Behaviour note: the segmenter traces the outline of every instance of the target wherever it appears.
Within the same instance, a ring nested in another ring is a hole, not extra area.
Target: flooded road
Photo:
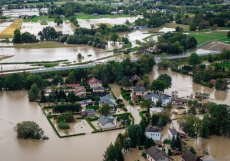
[[[18,92],[0,92],[0,145],[1,149],[0,154],[0,158],[4,158],[4,161],[14,161],[18,160],[29,161],[39,161],[44,160],[51,161],[53,160],[58,161],[62,161],[67,159],[67,157],[69,161],[101,161],[103,157],[103,154],[108,145],[115,140],[119,132],[123,132],[125,130],[118,130],[114,131],[95,134],[89,134],[87,135],[61,139],[57,137],[51,126],[42,112],[38,104],[34,103],[30,103],[28,100],[26,91],[20,91]],[[37,122],[44,131],[45,133],[50,139],[45,141],[19,140],[16,138],[16,134],[14,130],[14,127],[17,123],[26,120],[31,120]]]

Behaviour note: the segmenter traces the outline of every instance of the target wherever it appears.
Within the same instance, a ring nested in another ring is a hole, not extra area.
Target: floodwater
[[[142,16],[139,16],[135,17],[127,17],[111,18],[107,18],[91,19],[78,19],[78,24],[79,22],[80,27],[91,28],[93,24],[96,28],[97,26],[97,25],[101,24],[104,23],[102,24],[118,25],[125,24],[128,20],[131,24],[132,23],[136,20]]]
[[[228,91],[222,91],[216,90],[213,88],[209,88],[192,82],[192,77],[190,76],[185,75],[168,70],[167,71],[163,70],[157,70],[159,69],[155,66],[153,70],[149,75],[149,77],[151,81],[159,76],[159,74],[165,73],[170,75],[172,78],[172,87],[164,92],[167,92],[165,93],[172,94],[173,91],[177,91],[179,97],[185,97],[183,98],[189,97],[197,92],[202,92],[209,93],[210,95],[210,99],[215,102],[221,104],[226,104],[230,106],[230,92]]]
[[[41,25],[40,22],[27,22],[22,24],[21,31],[22,33],[27,32],[31,33],[32,34],[37,35],[41,30],[42,32],[43,28],[50,26],[50,27],[54,27],[56,31],[60,31],[64,34],[72,34],[74,33],[74,29],[72,28],[71,23],[67,22],[65,22],[61,25],[56,25],[56,23],[52,22],[48,22],[47,20],[47,25]]]
[[[67,159],[70,161],[101,161],[103,157],[103,153],[111,142],[114,142],[119,132],[124,132],[124,130],[118,130],[114,131],[95,134],[90,134],[83,136],[79,136],[61,139],[57,137],[54,131],[37,103],[30,103],[28,100],[26,91],[19,91],[17,92],[0,92],[0,145],[1,149],[0,154],[0,161],[3,157],[5,161],[14,161],[18,160],[29,161],[39,161],[44,160],[51,161],[53,160],[58,161],[62,161]],[[14,128],[17,123],[25,120],[29,120],[37,122],[44,131],[46,135],[51,139],[43,141],[25,140],[18,140],[15,133]]]
[[[39,16],[39,10],[37,8],[33,8],[29,9],[26,8],[22,9],[17,9],[3,10],[3,16],[11,17],[16,18],[17,18],[22,15],[27,15],[32,16],[34,15]],[[42,8],[41,10],[42,12],[46,12],[49,10],[46,8]]]
[[[48,48],[34,49],[14,48],[4,48],[0,51],[1,55],[14,55],[13,57],[6,59],[3,60],[3,62],[30,62],[47,61],[64,60],[74,61],[78,62],[77,56],[80,52],[83,57],[84,55],[84,59],[82,59],[82,62],[93,60],[107,56],[109,56],[113,54],[112,52],[107,52],[106,50],[92,47],[91,46],[83,45],[76,45],[72,47],[60,48]]]
[[[0,32],[1,32],[7,28],[12,22],[4,22],[0,23]]]

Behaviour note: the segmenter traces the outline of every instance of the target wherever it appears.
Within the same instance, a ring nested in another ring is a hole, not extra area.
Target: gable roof
[[[96,86],[98,87],[94,87],[93,90],[104,90],[106,89],[102,86]]]
[[[177,135],[178,133],[175,128],[170,128],[168,129],[171,134],[173,135]]]
[[[155,98],[159,100],[164,100],[170,98],[171,98],[171,96],[164,94],[160,95],[155,93],[149,93],[145,95],[144,98],[144,99],[151,100],[153,99],[151,98]]]
[[[115,105],[116,105],[116,101],[114,97],[110,94],[100,97],[100,102],[103,102],[104,104]]]
[[[154,108],[149,108],[150,114],[152,112],[161,113],[164,109],[165,108],[157,107],[152,107]]]
[[[138,75],[134,75],[131,77],[131,81],[135,81],[135,80],[139,81],[142,80]]]
[[[101,83],[99,80],[93,77],[89,79],[88,82],[90,84],[97,83]]]
[[[116,117],[110,116],[100,116],[100,118],[98,120],[99,123],[103,126],[108,123],[110,123],[115,124],[113,123],[115,118]]]
[[[163,151],[157,148],[152,146],[151,148],[150,146],[150,148],[146,150],[146,153],[150,156],[155,160],[156,160],[156,161],[162,157],[167,157],[165,158],[173,159],[171,158]]]
[[[190,151],[188,151],[188,150],[184,152],[181,157],[185,160],[183,161],[197,161],[197,156]]]
[[[137,87],[133,87],[133,91],[136,92],[145,92],[146,90],[144,87],[140,86],[135,86]]]
[[[161,128],[157,127],[147,127],[145,130],[145,132],[161,132],[163,130]]]

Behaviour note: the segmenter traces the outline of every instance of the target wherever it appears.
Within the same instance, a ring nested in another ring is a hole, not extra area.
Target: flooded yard
[[[0,147],[2,147],[0,153],[1,158],[5,158],[4,161],[14,161],[19,159],[25,161],[34,161],[49,160],[62,161],[68,158],[69,161],[74,161],[78,160],[87,161],[101,161],[103,157],[103,153],[111,142],[114,142],[119,132],[120,133],[125,131],[123,130],[118,130],[107,132],[95,134],[90,134],[81,136],[66,138],[62,139],[58,138],[41,109],[37,103],[30,103],[28,100],[26,91],[21,91],[15,92],[0,92]],[[45,141],[25,140],[18,140],[15,133],[14,128],[17,123],[26,120],[36,121],[50,139]],[[89,153],[91,155],[85,155]]]

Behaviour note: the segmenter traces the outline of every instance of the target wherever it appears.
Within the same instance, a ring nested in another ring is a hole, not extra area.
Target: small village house
[[[168,135],[171,140],[173,137],[176,138],[178,133],[176,129],[174,128],[169,128],[168,131]]]
[[[110,112],[113,113],[115,112],[115,108],[117,104],[115,98],[111,95],[113,94],[110,94],[100,97],[99,106],[103,106],[103,105],[107,104],[111,107]]]
[[[182,161],[197,161],[198,159],[198,157],[190,151],[188,151],[188,150],[184,152],[181,157]]]
[[[116,118],[112,116],[100,116],[98,120],[98,125],[99,125],[101,129],[105,130],[112,129],[116,128]]]
[[[152,101],[154,104],[158,104],[156,103],[161,102],[162,106],[166,106],[172,102],[172,97],[168,95],[164,94],[157,94],[153,93],[149,93],[145,95],[144,98],[144,99]]]
[[[131,96],[133,100],[140,98],[143,98],[146,93],[146,89],[143,87],[135,86],[137,87],[133,87],[132,90]]]
[[[150,117],[151,116],[154,114],[157,114],[162,113],[164,109],[160,107],[152,107],[154,108],[149,108]]]
[[[148,161],[172,161],[174,160],[163,151],[159,149],[156,147],[153,146],[151,147],[150,148],[146,150],[147,158]]]
[[[102,87],[102,85],[101,81],[100,81],[97,79],[93,77],[88,80],[88,85],[89,83],[90,88],[92,88],[92,89],[96,87]]]
[[[85,117],[95,117],[96,115],[96,111],[93,109],[88,109],[81,111],[81,115]]]
[[[146,137],[151,139],[155,141],[160,141],[161,139],[161,135],[162,129],[158,127],[147,127],[145,130],[145,135]]]

